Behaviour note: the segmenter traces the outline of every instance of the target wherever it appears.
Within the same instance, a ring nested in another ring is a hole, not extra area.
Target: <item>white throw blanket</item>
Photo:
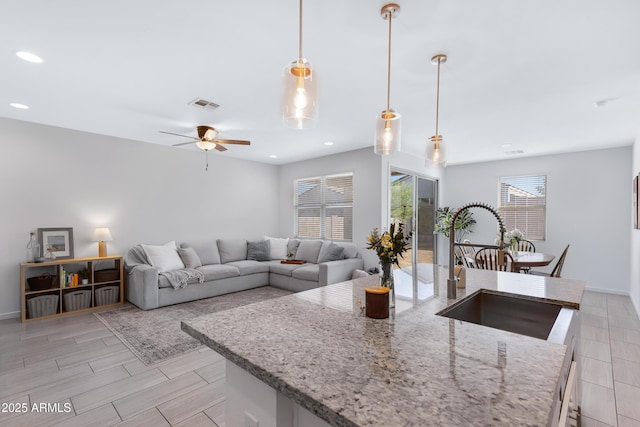
[[[185,288],[190,280],[197,280],[198,283],[204,283],[204,274],[198,270],[185,268],[185,269],[174,270],[165,272],[160,272],[159,275],[165,277],[174,289]],[[145,253],[141,246],[139,244],[126,253],[124,260],[126,269],[130,273],[132,272],[138,267],[142,265],[150,265]]]

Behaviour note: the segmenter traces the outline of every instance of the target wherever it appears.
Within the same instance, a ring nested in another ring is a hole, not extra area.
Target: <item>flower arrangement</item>
[[[518,243],[524,240],[524,234],[518,229],[516,228],[512,230],[505,232],[503,242],[500,242],[500,236],[498,235],[495,243],[504,247],[515,249],[517,248]]]
[[[392,223],[389,228],[389,231],[380,234],[377,228],[373,229],[370,236],[367,237],[368,244],[367,249],[375,250],[380,260],[381,264],[395,264],[399,266],[398,257],[402,257],[403,253],[408,250],[407,246],[410,244],[411,232],[405,235],[404,230],[404,226],[402,222],[396,224]]]

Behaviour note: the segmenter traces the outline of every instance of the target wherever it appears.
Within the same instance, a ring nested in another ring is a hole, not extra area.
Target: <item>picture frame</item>
[[[57,259],[67,259],[74,258],[73,231],[73,227],[57,228],[38,228],[37,230],[38,240],[42,249],[42,255],[47,258],[48,248],[51,248],[51,252],[55,257]]]
[[[634,229],[640,229],[640,202],[639,198],[640,194],[639,181],[639,177],[635,176],[633,180],[633,200],[632,202],[633,206],[634,224]]]

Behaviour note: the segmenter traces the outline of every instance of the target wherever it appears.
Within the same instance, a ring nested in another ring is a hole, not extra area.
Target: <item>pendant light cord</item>
[[[438,131],[439,107],[439,103],[440,83],[440,70],[441,58],[438,58],[438,65],[437,82],[437,86],[436,107],[436,129],[435,134],[436,138],[439,134]]]
[[[391,66],[391,44],[392,26],[393,12],[388,10],[389,27],[388,46],[388,65],[387,69],[388,73],[387,86],[387,114],[390,109],[390,84],[391,78],[390,80]]]
[[[302,59],[302,32],[303,6],[303,2],[304,1],[300,0],[299,5],[299,60]]]

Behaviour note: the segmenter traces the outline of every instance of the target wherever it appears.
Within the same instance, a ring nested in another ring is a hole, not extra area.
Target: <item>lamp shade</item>
[[[99,241],[97,242],[104,241],[112,241],[112,237],[109,228],[104,227],[106,228],[96,228],[94,234],[94,241]]]
[[[380,115],[377,116],[376,123],[375,140],[374,153],[380,155],[387,155],[393,152],[400,151],[401,143],[401,115],[395,112],[392,108],[388,110],[383,110]]]
[[[430,137],[427,142],[426,157],[426,166],[432,168],[442,168],[446,167],[446,145],[441,135]]]
[[[298,129],[303,129],[313,127],[317,120],[318,111],[317,104],[318,100],[317,87],[317,73],[313,70],[310,62],[303,58],[299,58],[291,62],[284,70],[284,91],[282,101],[282,109],[283,121],[289,126]]]

